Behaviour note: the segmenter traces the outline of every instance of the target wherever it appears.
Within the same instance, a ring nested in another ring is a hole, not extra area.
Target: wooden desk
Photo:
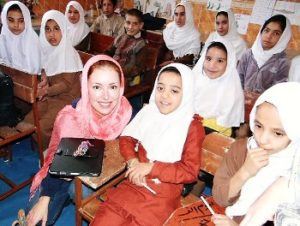
[[[124,179],[124,176],[126,167],[126,163],[120,153],[119,148],[119,140],[115,140],[111,141],[105,141],[105,148],[104,157],[101,175],[98,177],[90,177],[84,176],[75,178],[75,192],[76,214],[76,225],[81,225],[82,219],[83,218],[87,220],[91,221],[91,215],[90,217],[84,209],[89,208],[89,201],[102,194],[105,193],[108,188],[112,187],[117,184]],[[99,189],[93,193],[93,194],[86,198],[82,199],[82,183],[94,189]]]

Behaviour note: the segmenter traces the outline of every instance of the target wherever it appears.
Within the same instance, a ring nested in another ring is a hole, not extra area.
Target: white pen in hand
[[[211,213],[213,215],[215,215],[215,212],[214,211],[209,204],[205,199],[203,196],[200,196],[201,199],[204,203],[208,209]]]
[[[151,188],[145,183],[142,183],[143,186],[148,190],[155,195],[157,194],[156,191],[155,191]]]

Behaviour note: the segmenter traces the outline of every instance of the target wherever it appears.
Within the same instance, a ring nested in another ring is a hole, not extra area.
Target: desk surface
[[[114,140],[112,141],[106,141],[105,144],[105,149],[103,163],[102,167],[102,171],[99,177],[91,177],[83,176],[79,177],[82,182],[88,186],[94,189],[98,188],[120,173],[125,170],[126,166],[126,163],[124,159],[121,155],[119,149],[119,140]]]

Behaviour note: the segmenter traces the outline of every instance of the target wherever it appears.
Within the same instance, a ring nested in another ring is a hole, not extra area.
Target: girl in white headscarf
[[[213,42],[208,44],[193,70],[195,78],[194,85],[195,83],[194,94],[195,98],[194,105],[196,112],[204,118],[203,123],[206,129],[206,133],[217,131],[227,136],[232,134],[231,127],[239,127],[244,120],[244,97],[239,77],[236,68],[236,57],[232,45],[224,39],[220,38]]]
[[[40,34],[40,40],[42,48],[42,81],[38,84],[37,96],[40,100],[38,103],[39,113],[40,119],[39,120],[43,144],[43,148],[47,148],[53,127],[53,124],[57,114],[65,105],[69,104],[80,95],[80,76],[83,66],[79,55],[73,47],[71,42],[68,40],[67,35],[66,18],[61,12],[54,10],[50,10],[43,15]],[[26,121],[33,122],[33,115],[31,111],[25,118]]]
[[[292,32],[289,20],[284,15],[275,15],[266,21],[262,27],[251,49],[248,49],[242,57],[238,65],[238,70],[241,80],[243,88],[246,91],[255,92],[260,94],[262,92],[275,84],[287,81],[290,65],[290,61],[287,57],[285,51],[291,37]]]
[[[2,28],[0,36],[0,61],[9,66],[30,73],[35,74],[39,74],[41,71],[41,52],[40,43],[38,37],[36,33],[32,28],[31,19],[30,13],[27,7],[22,3],[18,1],[10,1],[5,4],[1,14]]]
[[[228,11],[219,11],[216,16],[215,26],[216,30],[210,34],[205,43],[209,43],[217,39],[221,36],[232,44],[236,53],[237,60],[239,60],[247,48],[246,43],[244,40],[237,31],[237,26],[236,21],[234,15],[231,10],[226,10]]]
[[[189,183],[195,180],[199,172],[201,148],[204,137],[204,131],[199,116],[194,115],[193,104],[193,76],[191,70],[185,65],[175,63],[167,66],[160,71],[157,77],[153,91],[151,95],[149,104],[144,107],[124,130],[120,138],[120,150],[128,165],[128,170],[126,174],[128,179],[123,182],[115,189],[109,190],[107,201],[99,208],[95,218],[91,223],[92,226],[125,225],[162,225],[172,212],[181,205],[180,202],[181,193],[184,183]]]
[[[253,133],[253,137],[241,139],[237,140],[231,147],[216,174],[214,180],[213,195],[217,203],[222,206],[229,206],[226,210],[226,215],[230,217],[234,217],[234,220],[240,221],[242,217],[248,213],[250,207],[274,183],[282,177],[290,177],[292,172],[292,168],[296,153],[300,151],[300,132],[299,128],[300,120],[299,116],[300,112],[300,108],[297,104],[300,97],[300,84],[295,82],[288,82],[275,85],[263,93],[257,100],[250,114],[250,127]],[[219,215],[215,215],[213,220],[216,225],[222,225],[221,222],[230,221],[227,217]],[[246,223],[249,219],[246,218],[242,225],[260,225],[264,223]],[[286,197],[290,196],[294,198],[295,191],[291,193],[285,193]],[[268,220],[270,214],[265,214],[264,221]],[[262,208],[269,208],[267,202]],[[267,209],[262,212],[267,213],[271,209]]]
[[[162,66],[166,65],[173,62],[179,62],[184,64],[193,65],[193,60],[195,56],[198,56],[200,49],[200,36],[199,32],[195,28],[193,15],[192,6],[190,2],[185,1],[178,4],[175,9],[174,14],[175,18],[173,22],[169,23],[163,31],[163,36],[166,46],[169,51],[166,55],[164,61],[161,65]]]
[[[71,41],[73,46],[77,49],[82,50],[87,50],[89,45],[89,36],[90,30],[88,26],[85,22],[84,15],[84,10],[80,4],[76,1],[70,1],[66,7],[65,15],[67,19],[67,33],[68,37]]]

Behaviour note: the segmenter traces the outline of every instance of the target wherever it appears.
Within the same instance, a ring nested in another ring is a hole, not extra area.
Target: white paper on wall
[[[233,1],[229,0],[208,0],[207,3],[207,9],[210,10],[215,11],[226,10],[231,8],[231,2]]]
[[[248,25],[250,21],[251,16],[250,15],[240,14],[235,14],[234,13],[237,24],[237,29],[240,34],[245,35],[247,33]]]
[[[262,25],[266,20],[272,16],[272,15],[276,0],[256,0],[252,11],[251,20],[250,22],[253,23]]]

